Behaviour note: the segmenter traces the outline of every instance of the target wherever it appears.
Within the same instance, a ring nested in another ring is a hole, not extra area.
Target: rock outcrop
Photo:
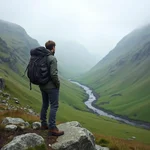
[[[58,127],[59,129],[64,131],[66,133],[62,136],[58,137],[57,142],[53,144],[52,145],[52,149],[55,150],[95,150],[95,142],[94,137],[92,133],[86,129],[81,127],[81,125],[77,122],[67,122],[69,123],[65,123],[58,125]]]
[[[66,133],[63,135],[58,137],[55,143],[48,145],[54,150],[108,150],[110,149],[106,147],[102,147],[98,145],[95,145],[95,139],[93,135],[90,131],[85,128],[82,127],[80,123],[76,121],[71,121],[73,122],[69,122],[60,124],[57,126],[59,130],[62,130]],[[36,147],[34,146],[40,145],[44,143],[44,139],[40,136],[34,133],[27,133],[29,134],[25,134],[18,136],[14,137],[14,138],[11,142],[4,146],[1,150],[25,150],[31,147]],[[26,126],[30,126],[31,125],[23,120],[24,119],[19,118],[15,118],[7,117],[3,120],[2,124],[6,125],[5,129],[8,131],[14,131],[18,128],[18,124],[21,129],[25,129]],[[32,124],[32,128],[37,130],[41,128],[41,123],[39,122],[35,122]]]
[[[34,133],[28,133],[26,134],[14,137],[12,141],[3,147],[1,150],[25,150],[32,147],[39,146],[43,144],[44,144],[44,139],[40,136]]]
[[[7,117],[3,119],[2,124],[7,125],[11,124],[16,125],[23,125],[21,124],[25,125],[25,121],[24,120],[20,118],[15,118]]]
[[[35,131],[36,130],[41,128],[41,123],[39,122],[36,122],[32,123],[32,127]]]
[[[82,127],[80,123],[76,121],[71,121],[73,122],[69,122],[58,125],[59,130],[63,130],[65,133],[64,135],[57,138],[57,142],[51,145],[52,149],[55,150],[108,150],[110,149],[106,147],[102,147],[98,145],[95,145],[95,139],[92,133],[85,128]]]
[[[5,130],[10,131],[14,131],[18,128],[17,127],[16,125],[6,125],[5,128]]]
[[[14,131],[18,128],[24,129],[29,127],[31,125],[29,123],[24,121],[24,120],[20,118],[15,118],[7,117],[3,119],[2,124],[7,126],[5,126],[5,129],[9,131]]]

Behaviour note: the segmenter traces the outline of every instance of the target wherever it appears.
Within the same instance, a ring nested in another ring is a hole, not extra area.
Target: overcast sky
[[[100,56],[104,56],[111,50],[112,50],[119,40],[134,29],[143,25],[150,23],[150,0],[0,0],[0,19],[1,19],[16,23],[24,27],[28,34],[39,41],[39,43],[43,45],[44,41],[49,39],[54,40],[60,39],[77,41],[84,45],[90,52],[96,53]]]

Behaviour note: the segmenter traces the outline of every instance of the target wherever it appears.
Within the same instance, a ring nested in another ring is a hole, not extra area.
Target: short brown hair
[[[55,42],[54,41],[50,41],[50,40],[46,42],[45,45],[46,49],[52,50],[54,46],[56,46]]]

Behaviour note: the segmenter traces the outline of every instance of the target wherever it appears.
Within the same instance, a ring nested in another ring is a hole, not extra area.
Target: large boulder
[[[52,145],[52,149],[55,150],[96,150],[95,145],[95,141],[94,137],[92,133],[86,129],[81,127],[81,126],[78,122],[74,122],[75,121],[71,122],[65,123],[58,125],[58,127],[59,129],[64,131],[66,133],[62,136],[58,137],[57,142],[53,144]]]
[[[16,125],[6,125],[5,128],[5,130],[10,131],[14,131],[18,128],[17,127]]]
[[[25,121],[24,120],[20,118],[15,118],[7,117],[3,119],[2,124],[7,125],[11,124],[16,125],[25,125]]]
[[[43,144],[44,144],[44,139],[40,136],[34,133],[28,133],[26,134],[14,137],[12,141],[3,147],[1,150],[27,150],[27,149],[32,147],[33,149],[35,146],[39,146]]]
[[[39,122],[33,122],[32,124],[32,128],[35,130],[42,128],[41,127],[41,123]]]

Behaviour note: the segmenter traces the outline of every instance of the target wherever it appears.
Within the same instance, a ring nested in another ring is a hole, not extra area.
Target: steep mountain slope
[[[150,25],[141,28],[133,31],[133,32],[123,38],[109,54],[104,58],[93,68],[85,76],[81,77],[80,81],[91,86],[100,97],[96,103],[97,106],[121,115],[127,116],[133,119],[148,121],[150,122],[149,113],[150,115],[150,90],[149,92],[150,86],[150,68],[149,70],[150,62]]]
[[[34,39],[31,38],[26,32],[23,28],[18,25],[1,20],[0,21],[0,34],[1,42],[4,43],[4,41],[6,46],[7,44],[7,49],[5,53],[7,53],[9,58],[13,59],[13,62],[8,63],[11,65],[13,63],[12,68],[16,71],[22,66],[24,67],[27,63],[29,59],[29,53],[30,49],[35,47],[39,46],[38,42]],[[17,66],[18,67],[14,68],[13,67]],[[15,61],[15,65],[14,63]]]
[[[21,100],[21,104],[24,105],[28,104],[34,108],[39,111],[39,110],[41,106],[41,95],[38,87],[34,86],[32,87],[34,87],[32,91],[29,90],[29,82],[27,78],[28,77],[22,77],[23,74],[29,59],[30,50],[35,47],[39,46],[38,42],[30,37],[23,28],[18,25],[8,22],[1,20],[0,21],[0,77],[4,78],[6,83],[6,87],[5,90],[9,92],[13,95],[20,98]],[[79,106],[78,109],[85,110],[87,111],[87,109],[82,102],[83,101],[78,101],[82,96],[83,100],[85,96],[84,94],[82,95],[83,91],[78,88],[62,78],[61,79],[61,85],[62,89],[60,93],[62,98],[64,99],[63,102],[68,104],[72,106],[73,107]],[[74,97],[74,99],[72,99],[72,103],[71,104],[70,97]],[[69,95],[66,91],[70,92]],[[75,89],[76,93],[72,91],[74,91]],[[74,102],[76,99],[76,103]]]

